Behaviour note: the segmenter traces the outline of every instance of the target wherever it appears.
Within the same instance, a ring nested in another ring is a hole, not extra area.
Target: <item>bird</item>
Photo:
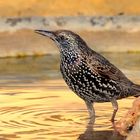
[[[89,118],[95,119],[95,114],[94,103],[99,102],[97,103],[110,102],[112,103],[113,111],[110,122],[114,122],[115,121],[115,117],[118,110],[118,104],[117,100],[131,96],[139,96],[140,94],[140,85],[134,83],[126,77],[124,73],[120,70],[113,64],[103,56],[92,49],[86,43],[83,38],[82,38],[77,34],[69,30],[55,30],[51,31],[47,30],[41,30],[35,30],[35,32],[39,34],[47,37],[54,41],[58,48],[60,53],[60,69],[63,78],[66,83],[71,90],[82,99],[83,99],[87,107],[87,109],[89,113]]]

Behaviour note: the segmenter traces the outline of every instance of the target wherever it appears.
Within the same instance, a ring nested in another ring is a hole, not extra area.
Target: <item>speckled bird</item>
[[[50,31],[42,30],[35,30],[35,32],[48,37],[54,41],[57,45],[59,49],[60,53],[60,70],[62,74],[63,78],[71,90],[75,93],[81,98],[85,101],[90,117],[91,118],[95,118],[95,113],[93,105],[93,103],[98,102],[102,103],[103,102],[111,102],[114,110],[111,119],[112,123],[114,120],[116,113],[118,109],[118,105],[117,100],[120,99],[125,98],[129,96],[139,96],[140,94],[140,86],[135,84],[126,77],[120,70],[101,55],[90,48],[88,46],[84,40],[77,34],[71,31],[65,30]]]

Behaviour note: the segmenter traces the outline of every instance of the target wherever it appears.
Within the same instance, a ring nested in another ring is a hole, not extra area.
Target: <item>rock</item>
[[[135,100],[134,101],[132,107],[119,121],[115,123],[115,127],[116,129],[121,135],[126,136],[127,136],[127,140],[139,140],[140,138],[140,97],[139,97]]]

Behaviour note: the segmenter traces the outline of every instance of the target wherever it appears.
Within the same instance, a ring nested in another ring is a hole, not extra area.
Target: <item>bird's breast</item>
[[[109,101],[110,98],[113,98],[111,97],[116,95],[114,94],[119,94],[120,92],[120,90],[116,83],[114,82],[99,76],[96,72],[95,74],[86,63],[84,60],[82,60],[78,62],[73,64],[62,61],[61,64],[61,72],[65,81],[70,88],[71,89],[79,96],[83,99],[86,100],[88,100],[92,102],[94,101],[97,102]]]

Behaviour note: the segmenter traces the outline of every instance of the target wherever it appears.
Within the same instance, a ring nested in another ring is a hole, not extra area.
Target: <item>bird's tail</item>
[[[136,97],[140,96],[140,85],[134,84],[132,85],[133,95]]]

